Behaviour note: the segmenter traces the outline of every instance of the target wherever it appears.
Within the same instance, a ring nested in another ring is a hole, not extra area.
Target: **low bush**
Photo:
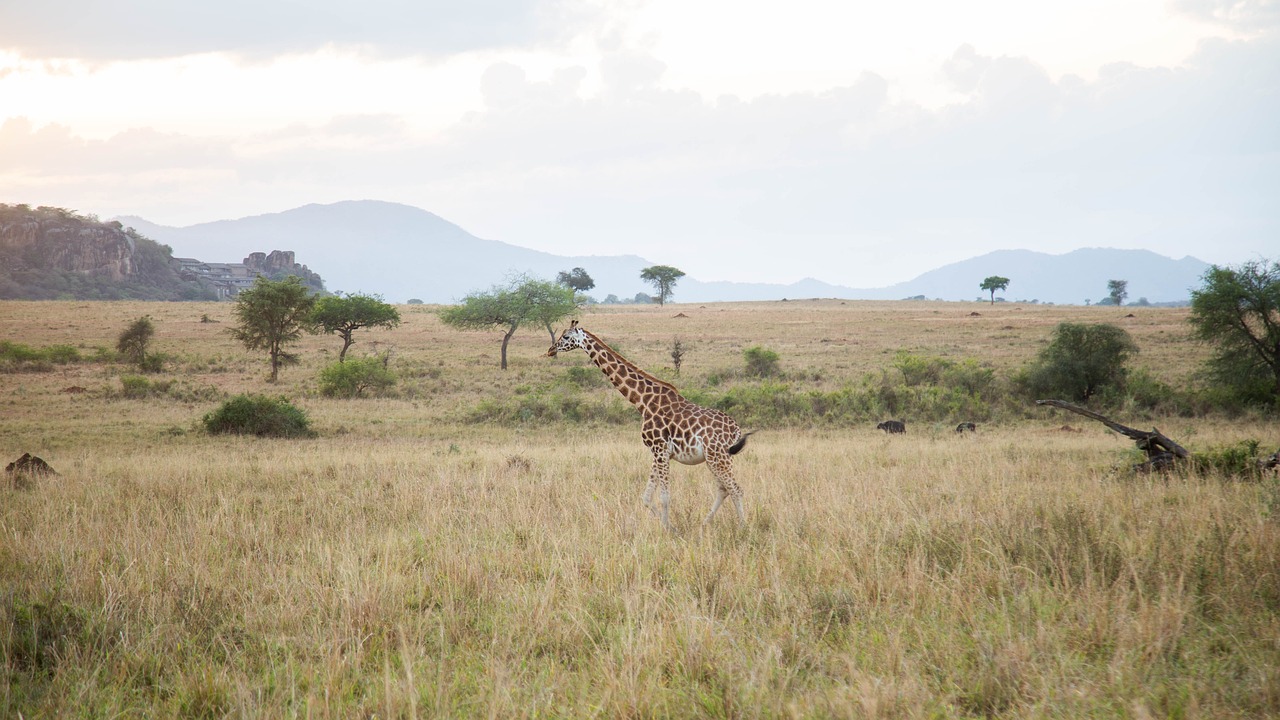
[[[745,371],[747,375],[760,378],[768,378],[777,376],[781,373],[778,366],[780,358],[778,353],[759,346],[755,346],[742,351],[746,367]]]
[[[226,401],[216,410],[203,416],[203,424],[210,434],[242,434],[263,437],[312,437],[315,433],[309,428],[309,420],[304,411],[294,406],[284,397],[271,397],[260,395],[238,395]]]
[[[174,381],[160,380],[153,381],[139,375],[121,375],[120,379],[122,387],[122,396],[126,398],[137,399],[167,394]]]
[[[369,357],[333,363],[322,370],[320,374],[320,393],[326,397],[349,398],[361,397],[367,393],[373,395],[384,395],[396,384],[396,376],[388,369],[385,358]]]
[[[0,372],[14,373],[19,372],[46,372],[53,369],[53,365],[63,365],[80,362],[84,360],[78,349],[69,345],[54,345],[43,348],[33,348],[29,346],[9,341],[0,341]]]

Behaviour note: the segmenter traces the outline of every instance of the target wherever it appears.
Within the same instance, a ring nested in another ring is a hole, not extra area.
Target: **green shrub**
[[[53,345],[44,349],[44,356],[51,362],[55,364],[68,364],[82,361],[82,357],[77,348],[69,345]]]
[[[395,375],[388,369],[385,358],[369,357],[333,363],[322,370],[320,376],[320,393],[327,397],[350,398],[360,397],[367,392],[374,394],[385,394],[396,382]]]
[[[1257,479],[1260,475],[1260,469],[1257,463],[1260,443],[1255,439],[1247,439],[1235,443],[1207,448],[1194,452],[1192,456],[1193,467],[1198,474],[1214,474],[1227,477]]]
[[[1063,322],[1054,329],[1049,345],[1040,352],[1037,360],[1018,375],[1018,382],[1033,399],[1056,398],[1079,402],[1087,402],[1096,395],[1109,388],[1123,390],[1127,374],[1126,361],[1139,350],[1128,333],[1123,328],[1103,323],[1091,324]]]
[[[120,379],[122,387],[122,395],[127,398],[134,399],[146,398],[155,395],[163,395],[167,393],[173,381],[152,381],[140,375],[121,375]]]
[[[0,372],[46,372],[52,370],[54,365],[63,365],[82,361],[84,359],[75,347],[68,345],[54,345],[44,348],[36,348],[8,341],[0,341]]]
[[[571,366],[566,370],[565,379],[572,386],[586,389],[607,387],[609,383],[604,374],[594,365],[588,366]]]
[[[620,397],[594,393],[587,395],[578,392],[550,391],[532,391],[506,399],[491,398],[483,400],[467,414],[467,420],[474,423],[497,423],[507,425],[516,425],[529,422],[557,422],[619,424],[633,423],[638,419],[634,409]]]
[[[238,395],[226,401],[216,410],[203,416],[203,423],[210,434],[244,434],[262,437],[310,437],[314,435],[305,412],[290,404],[286,398],[257,395]]]
[[[743,355],[746,365],[746,375],[763,378],[773,377],[781,374],[778,365],[780,356],[775,352],[759,346],[754,346],[743,351]]]

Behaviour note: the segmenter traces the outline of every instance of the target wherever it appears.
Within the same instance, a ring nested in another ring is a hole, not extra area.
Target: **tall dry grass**
[[[264,359],[242,354],[198,317],[226,306],[91,304],[0,303],[0,314],[44,312],[20,342],[103,344],[144,310],[156,317],[159,348],[173,356],[167,376],[221,392],[283,392],[311,413],[319,438],[289,441],[206,436],[196,422],[217,400],[166,395],[134,400],[112,394],[121,369],[99,364],[0,376],[0,459],[35,451],[61,472],[25,490],[0,489],[0,716],[291,717],[1268,717],[1280,713],[1280,496],[1275,480],[1131,476],[1127,443],[1094,424],[1066,433],[1061,415],[986,428],[971,437],[920,427],[891,438],[870,428],[764,430],[735,459],[749,509],[744,527],[723,512],[705,532],[697,528],[713,497],[706,468],[674,468],[672,537],[638,503],[649,466],[635,426],[555,424],[509,427],[464,422],[459,411],[489,394],[516,394],[582,360],[542,360],[546,337],[524,332],[508,374],[496,370],[496,336],[444,331],[426,313],[411,315],[404,330],[376,335],[413,371],[409,397],[356,401],[322,400],[308,389],[331,341],[307,339],[304,364],[268,387]],[[966,318],[931,319],[958,306],[884,303],[852,308],[829,301],[812,308],[789,303],[617,310],[583,319],[644,367],[662,367],[662,347],[677,330],[695,346],[681,373],[688,379],[739,361],[742,348],[767,344],[788,362],[842,377],[890,360],[895,343],[955,356],[987,345]],[[1160,429],[1191,447],[1279,436],[1274,420],[1227,421],[1167,418]],[[1039,335],[1026,328],[988,353],[1011,366],[1033,354]],[[1015,309],[1045,327],[1084,309]],[[1176,324],[1176,311],[1152,311],[1152,338]],[[1195,357],[1197,348],[1172,344],[1145,357]]]

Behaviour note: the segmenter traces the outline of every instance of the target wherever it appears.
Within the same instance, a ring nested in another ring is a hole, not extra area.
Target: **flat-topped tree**
[[[578,307],[573,290],[550,282],[518,275],[505,286],[495,286],[488,291],[472,293],[463,298],[462,304],[446,307],[439,311],[441,321],[454,328],[469,330],[500,328],[504,330],[501,348],[500,368],[507,369],[507,351],[509,342],[521,325],[545,326],[554,341],[552,324],[575,312]]]
[[[337,334],[343,341],[338,362],[344,362],[347,351],[355,341],[353,335],[356,330],[370,328],[393,328],[399,325],[401,320],[399,313],[394,307],[382,301],[379,295],[348,294],[344,296],[334,295],[321,298],[315,303],[308,319],[311,332]]]
[[[989,292],[991,297],[991,304],[994,304],[994,292],[998,290],[1002,291],[1006,290],[1010,282],[1009,278],[998,276],[989,276],[983,280],[979,288]]]

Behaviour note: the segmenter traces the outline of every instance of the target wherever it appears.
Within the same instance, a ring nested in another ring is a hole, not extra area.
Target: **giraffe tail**
[[[748,437],[755,431],[743,433],[735,443],[729,447],[728,451],[731,455],[735,455],[741,451],[745,447]]]

